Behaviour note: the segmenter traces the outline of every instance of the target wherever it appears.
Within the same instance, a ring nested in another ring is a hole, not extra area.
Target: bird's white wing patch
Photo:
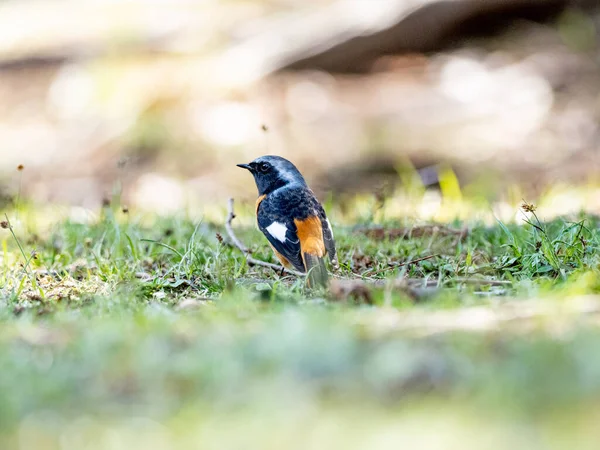
[[[266,231],[267,231],[275,238],[281,242],[285,242],[286,240],[287,227],[283,224],[275,221],[274,222],[267,227],[266,226]]]

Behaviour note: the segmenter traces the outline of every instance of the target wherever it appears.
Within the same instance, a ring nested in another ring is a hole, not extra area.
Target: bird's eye
[[[259,167],[259,171],[263,173],[267,172],[269,170],[270,166],[268,163],[261,163]]]

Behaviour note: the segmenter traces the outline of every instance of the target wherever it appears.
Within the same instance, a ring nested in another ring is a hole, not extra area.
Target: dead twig
[[[236,216],[234,212],[234,199],[230,198],[228,202],[228,215],[225,224],[225,228],[232,245],[241,251],[245,256],[247,262],[251,265],[255,265],[270,268],[278,272],[286,272],[293,275],[300,276],[305,276],[305,274],[291,269],[288,269],[280,265],[265,262],[254,258],[250,255],[250,251],[237,237],[233,231],[232,222]]]
[[[436,236],[456,236],[459,241],[463,239],[468,235],[468,228],[459,229],[455,229],[440,225],[422,225],[424,226],[390,228],[376,227],[377,228],[366,227],[362,227],[355,230],[356,232],[376,240],[391,239],[406,239],[427,237]]]
[[[353,300],[357,303],[373,304],[373,291],[376,289],[384,289],[396,292],[402,292],[414,302],[419,302],[438,294],[444,290],[443,283],[438,280],[432,280],[412,278],[399,278],[395,279],[335,279],[331,282],[330,289],[330,294],[334,300]],[[470,284],[480,286],[502,286],[506,287],[511,285],[511,281],[465,278],[454,279],[457,283]],[[497,296],[502,295],[506,295],[506,288],[499,291],[486,293],[482,292],[476,292],[475,295],[493,295]]]
[[[405,279],[385,280],[372,280],[374,281],[360,280],[336,279],[331,282],[329,291],[333,299],[340,301],[349,299],[353,300],[357,303],[373,304],[373,289],[389,289],[396,292],[402,292],[411,299],[416,302],[433,295],[439,292],[438,288],[427,286],[417,286]]]
[[[481,278],[464,278],[459,277],[448,280],[449,282],[453,282],[465,284],[479,285],[498,286],[510,286],[513,284],[511,281],[505,280],[479,279]]]
[[[391,281],[393,287],[396,288],[401,287],[405,285],[411,288],[419,288],[424,289],[437,288],[441,288],[446,284],[450,282],[454,282],[458,284],[467,284],[481,286],[510,287],[513,284],[509,281],[503,280],[479,279],[475,278],[456,278],[442,281],[435,279],[407,278],[399,278],[395,280],[381,279],[361,280],[375,288],[382,288],[389,285]],[[360,279],[352,281],[361,281]]]
[[[438,255],[430,255],[428,256],[427,256],[412,260],[401,263],[394,266],[395,267],[400,267],[410,265],[423,261],[437,257]]]
[[[228,214],[225,226],[227,232],[233,245],[245,254],[250,253],[249,249],[239,240],[233,231],[232,224],[233,220],[236,216],[234,212],[234,199],[230,198],[228,202]]]

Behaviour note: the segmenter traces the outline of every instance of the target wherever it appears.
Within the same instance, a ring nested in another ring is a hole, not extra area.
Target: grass
[[[597,448],[600,398],[600,332],[597,327],[600,289],[598,218],[584,215],[542,222],[530,206],[525,224],[460,222],[421,226],[381,215],[375,228],[372,214],[361,224],[344,222],[344,215],[332,206],[341,267],[336,279],[362,280],[371,305],[353,290],[305,292],[303,281],[259,267],[249,267],[240,252],[227,245],[221,221],[193,221],[185,217],[146,217],[107,206],[91,223],[49,219],[27,206],[2,234],[2,264],[0,272],[0,439],[2,449],[235,448],[389,448],[500,449],[509,446],[526,449]],[[260,233],[242,220],[235,229],[257,259],[275,262]],[[395,286],[390,279],[407,278],[422,294]],[[240,218],[250,217],[250,209],[240,211]]]

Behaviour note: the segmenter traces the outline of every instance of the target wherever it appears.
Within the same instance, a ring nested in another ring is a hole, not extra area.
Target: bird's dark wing
[[[335,242],[332,229],[331,224],[327,218],[323,208],[319,203],[319,214],[321,221],[323,229],[323,237],[326,250],[332,264],[336,268],[339,266],[336,253]]]
[[[293,221],[268,202],[264,200],[259,206],[257,210],[257,220],[259,229],[263,232],[274,249],[278,253],[290,262],[296,270],[304,272],[305,268],[301,254],[301,249],[300,242],[297,235],[297,228]]]

